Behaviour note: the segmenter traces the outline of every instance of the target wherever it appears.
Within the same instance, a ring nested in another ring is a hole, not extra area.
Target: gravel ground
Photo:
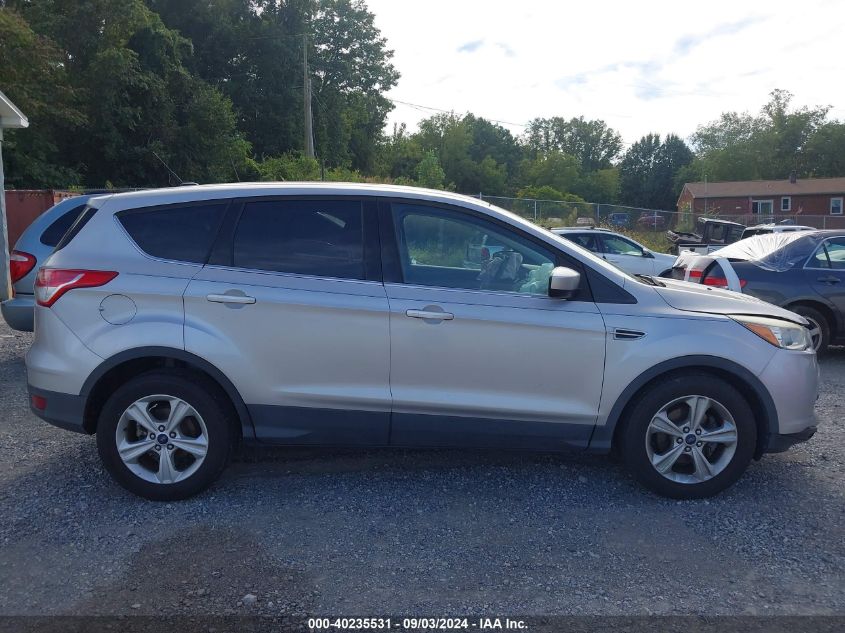
[[[64,432],[39,421],[27,409],[23,357],[31,339],[0,323],[0,525],[0,615],[31,614],[181,614],[448,615],[845,614],[845,419],[845,350],[823,359],[819,434],[809,443],[753,464],[744,478],[728,492],[710,501],[673,502],[643,491],[618,466],[601,457],[465,451],[354,451],[274,450],[240,457],[208,493],[183,503],[161,504],[137,499],[113,484],[98,462],[94,438]]]

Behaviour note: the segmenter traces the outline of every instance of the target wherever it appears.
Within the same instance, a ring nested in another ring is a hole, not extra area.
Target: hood
[[[808,322],[802,317],[794,313],[751,296],[727,290],[686,282],[660,278],[665,287],[655,287],[656,291],[666,303],[677,310],[701,313],[729,315],[752,315],[779,318],[807,326]]]

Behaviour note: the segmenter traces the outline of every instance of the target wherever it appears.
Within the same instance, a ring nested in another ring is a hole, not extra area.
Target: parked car
[[[608,217],[609,224],[613,226],[624,227],[629,226],[630,222],[630,218],[628,213],[622,212],[616,212],[614,213],[610,213]]]
[[[0,310],[4,319],[12,329],[23,331],[33,331],[34,295],[34,285],[39,264],[47,258],[82,211],[91,196],[81,195],[63,200],[38,216],[19,238],[10,254],[10,272],[13,294],[12,298],[0,303]]]
[[[196,494],[216,480],[238,442],[293,445],[458,446],[618,452],[637,479],[660,494],[682,499],[714,495],[740,478],[751,460],[813,436],[818,367],[803,317],[752,298],[682,282],[630,276],[599,257],[519,217],[469,197],[416,188],[328,183],[248,183],[157,190],[94,198],[37,274],[34,342],[26,357],[30,407],[42,419],[67,429],[96,435],[98,451],[108,472],[129,491],[154,500],[173,500]],[[481,232],[508,246],[481,267],[461,268],[467,243]],[[425,263],[411,255],[425,247]]]
[[[793,232],[800,231],[808,231],[817,230],[813,227],[793,224],[790,220],[788,222],[761,224],[745,228],[740,239],[745,239],[757,235],[761,235],[775,233]]]
[[[643,212],[636,222],[637,227],[642,230],[649,230],[656,231],[665,228],[666,222],[666,218],[662,215],[656,212]]]
[[[698,233],[667,230],[667,238],[672,245],[671,252],[678,254],[683,251],[692,251],[702,254],[706,254],[741,239],[746,226],[739,223],[717,219],[699,217],[698,222]]]
[[[629,237],[604,229],[585,229],[577,227],[552,228],[552,232],[587,249],[631,274],[640,274],[658,276],[670,276],[676,257],[668,254],[653,252]]]
[[[497,253],[507,248],[506,245],[496,240],[495,236],[483,234],[478,241],[468,243],[466,249],[466,256],[463,264],[464,268],[479,268],[493,256]]]
[[[828,345],[845,343],[845,231],[819,231],[815,230],[758,235],[738,242],[705,256],[682,253],[674,266],[672,276],[713,287],[728,288],[766,301],[793,311],[808,320],[814,348],[820,352],[825,351]]]

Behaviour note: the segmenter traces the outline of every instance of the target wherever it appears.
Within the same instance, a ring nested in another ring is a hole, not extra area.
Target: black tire
[[[148,372],[133,378],[116,390],[104,405],[99,417],[97,429],[97,446],[103,464],[114,479],[127,490],[139,496],[156,501],[170,501],[188,498],[206,489],[217,479],[229,461],[236,439],[235,427],[230,404],[217,385],[200,375],[182,369],[162,369]],[[207,451],[197,470],[183,480],[166,484],[148,481],[133,473],[122,460],[117,448],[116,436],[119,420],[128,407],[141,398],[159,394],[164,394],[182,399],[195,409],[202,419],[207,432]]]
[[[735,483],[746,470],[754,454],[757,440],[757,429],[751,408],[743,396],[726,381],[706,373],[686,373],[649,386],[639,397],[631,410],[620,435],[621,453],[626,466],[638,481],[660,495],[676,499],[697,499],[716,495]],[[709,479],[696,483],[682,483],[670,480],[656,470],[649,457],[646,446],[649,425],[654,416],[667,404],[677,399],[693,395],[707,397],[720,403],[733,418],[737,432],[736,450],[721,472]]]
[[[826,317],[819,311],[813,307],[802,305],[787,308],[788,309],[804,317],[813,324],[818,326],[820,332],[819,343],[816,349],[817,354],[823,354],[827,351],[830,340],[830,325]]]

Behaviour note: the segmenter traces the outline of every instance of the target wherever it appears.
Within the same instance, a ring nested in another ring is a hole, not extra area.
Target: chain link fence
[[[658,232],[671,230],[694,232],[701,218],[710,218],[730,221],[749,226],[782,222],[822,229],[845,229],[845,215],[768,214],[709,214],[651,209],[601,203],[573,202],[478,195],[480,199],[507,210],[548,228],[560,226],[599,225],[643,232]]]

